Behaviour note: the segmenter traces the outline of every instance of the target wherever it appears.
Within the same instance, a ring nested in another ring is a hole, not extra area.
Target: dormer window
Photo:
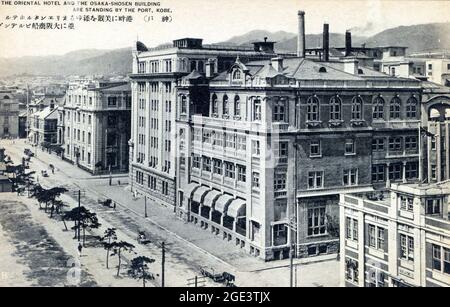
[[[232,76],[232,80],[241,80],[241,71],[239,69],[235,69],[237,70],[234,70]]]
[[[319,70],[320,73],[326,73],[327,71],[325,67],[320,67]]]

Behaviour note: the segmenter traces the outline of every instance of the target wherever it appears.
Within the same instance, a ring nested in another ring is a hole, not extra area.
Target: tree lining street
[[[55,155],[51,155],[38,149],[36,155],[31,159],[30,170],[35,170],[41,184],[47,188],[58,186],[66,187],[70,191],[62,195],[61,199],[72,206],[78,205],[74,193],[79,189],[83,191],[81,201],[82,205],[97,213],[102,228],[89,231],[89,236],[101,235],[107,227],[117,228],[121,237],[135,245],[138,253],[156,260],[150,266],[150,272],[160,275],[161,257],[160,242],[167,243],[165,285],[170,286],[186,286],[187,279],[200,275],[200,268],[204,266],[212,267],[218,272],[225,271],[235,275],[237,286],[289,286],[289,264],[287,260],[266,263],[247,254],[233,246],[231,242],[221,242],[209,232],[201,231],[195,226],[177,219],[169,209],[156,204],[148,203],[147,207],[149,219],[144,217],[143,198],[133,199],[126,185],[127,176],[113,175],[113,186],[108,186],[109,176],[93,176],[62,160]],[[338,263],[335,259],[335,255],[325,257],[317,257],[313,259],[296,259],[295,263],[311,262],[298,267],[298,286],[338,286]],[[13,144],[9,141],[1,141],[0,146],[4,147],[15,163],[20,163],[24,148],[31,148],[22,141],[17,141]],[[140,230],[145,231],[152,243],[147,246],[139,245],[135,239]],[[98,198],[111,198],[117,205],[116,210],[98,204]],[[61,238],[61,244],[64,249],[75,248],[76,241]],[[48,164],[55,165],[55,174],[49,173],[49,177],[40,177],[40,171],[49,169]],[[97,266],[106,265],[99,260],[86,263],[89,271],[96,271]],[[156,280],[149,282],[154,286],[160,286],[160,276],[156,276]],[[114,279],[110,281],[97,282],[101,285],[109,284],[116,285]],[[207,285],[224,286],[208,280]],[[86,252],[90,253],[98,249],[86,248]],[[103,249],[99,249],[103,259],[106,255]],[[126,254],[126,262],[130,261],[132,257]],[[101,273],[93,275],[96,280]],[[113,275],[113,270],[109,271],[107,275]],[[58,227],[63,227],[61,222]]]

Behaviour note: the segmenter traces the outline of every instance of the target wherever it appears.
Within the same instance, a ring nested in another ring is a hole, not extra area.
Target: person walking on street
[[[114,201],[113,206],[114,212],[116,209],[116,201],[115,203]]]
[[[82,255],[82,248],[83,248],[80,242],[78,246],[79,257],[83,256]]]

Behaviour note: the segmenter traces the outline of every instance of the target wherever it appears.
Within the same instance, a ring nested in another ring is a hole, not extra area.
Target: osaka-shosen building
[[[178,59],[164,62],[168,50],[135,51],[136,56],[132,85],[133,99],[132,142],[130,174],[134,189],[151,197],[157,202],[173,205],[177,216],[199,226],[199,230],[215,233],[218,239],[266,260],[287,258],[291,249],[297,258],[337,252],[340,240],[332,230],[339,221],[339,193],[361,193],[384,187],[392,182],[417,182],[422,175],[419,166],[419,131],[421,88],[418,80],[389,76],[363,66],[353,56],[327,57],[328,27],[324,33],[324,51],[320,58],[308,58],[305,51],[304,36],[304,12],[299,12],[298,54],[276,54],[273,41],[257,42],[253,51],[204,50],[199,40],[186,39],[175,41],[172,51]],[[153,69],[175,69],[179,72],[153,73]],[[219,55],[216,61],[212,54],[202,57],[207,51]],[[161,57],[154,63],[150,62],[158,53]],[[149,60],[141,64],[148,53]]]

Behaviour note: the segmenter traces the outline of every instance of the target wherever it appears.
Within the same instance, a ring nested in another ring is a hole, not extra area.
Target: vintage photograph
[[[255,292],[245,298],[239,288],[360,287],[450,287],[450,1],[403,0],[280,0],[42,1],[0,0],[0,287],[176,287],[184,289],[176,299],[185,302],[244,301],[273,301],[269,292]],[[196,295],[185,290],[201,287],[203,293],[221,286],[235,296]]]

